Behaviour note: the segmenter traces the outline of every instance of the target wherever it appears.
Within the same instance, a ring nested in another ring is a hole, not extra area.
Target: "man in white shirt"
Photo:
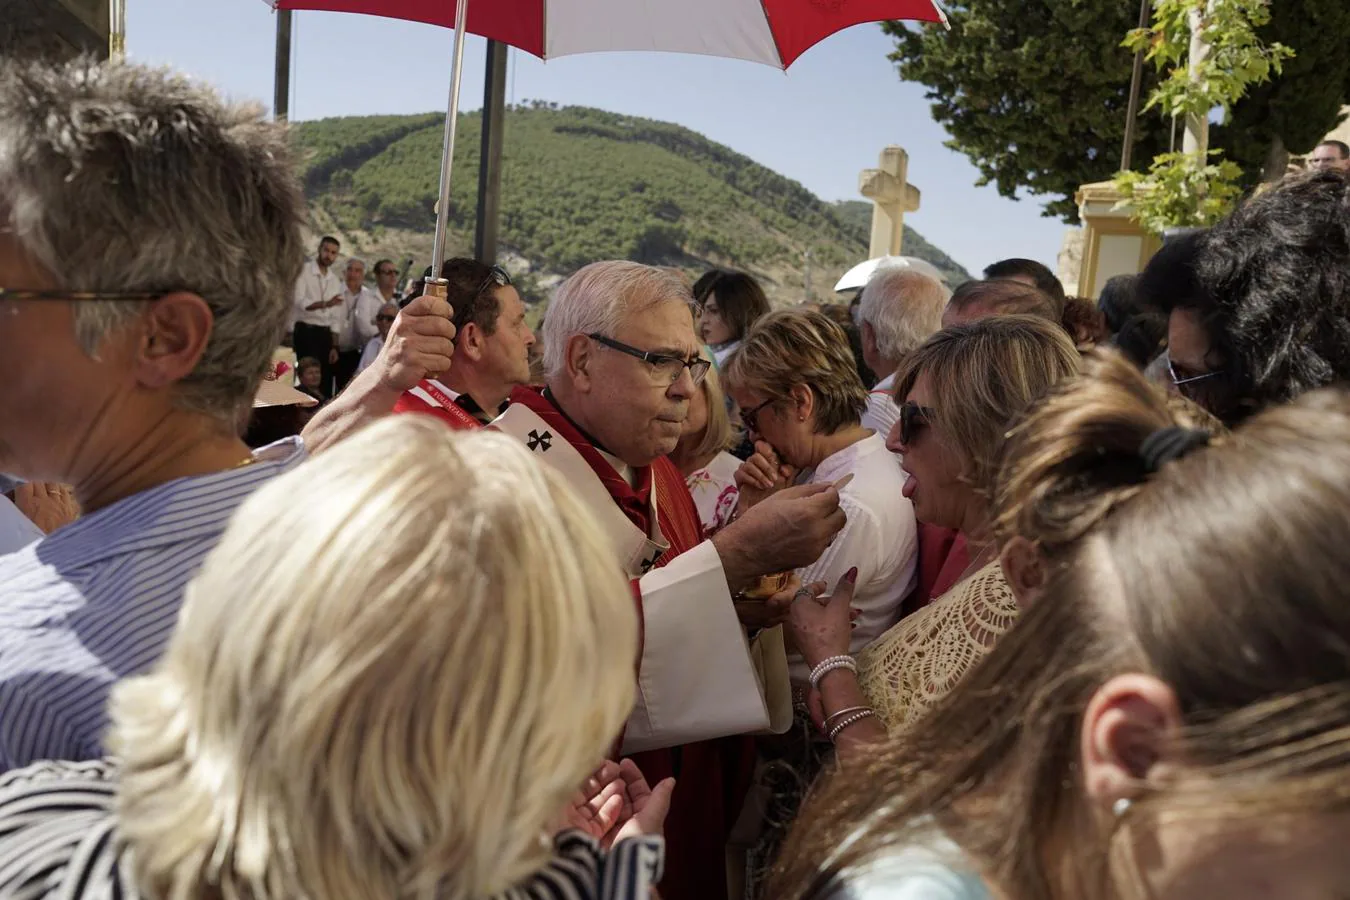
[[[365,284],[366,267],[363,260],[352,256],[347,262],[344,270],[343,303],[343,324],[340,336],[335,391],[341,391],[357,370],[362,350],[377,333],[375,318],[382,303],[380,296]]]
[[[340,248],[338,240],[330,235],[321,239],[315,259],[306,262],[296,283],[290,319],[292,326],[292,344],[298,358],[311,357],[318,359],[323,367],[322,387],[326,395],[331,395],[334,371],[337,362],[340,333],[345,323],[343,312],[343,285],[332,268]]]
[[[941,328],[943,311],[949,298],[948,290],[935,279],[909,268],[882,268],[875,273],[863,290],[859,309],[862,350],[865,362],[882,379],[869,391],[867,408],[862,418],[862,426],[873,429],[885,439],[900,416],[900,407],[891,396],[895,374],[905,357]]]
[[[358,375],[367,369],[380,357],[380,351],[384,349],[384,341],[389,335],[389,331],[398,317],[398,303],[389,302],[380,307],[380,311],[375,314],[375,336],[366,342],[365,349],[361,351],[361,361],[357,363],[356,370]]]

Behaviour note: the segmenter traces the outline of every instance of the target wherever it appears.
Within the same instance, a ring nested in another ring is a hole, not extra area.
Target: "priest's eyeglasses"
[[[694,385],[699,385],[704,379],[711,365],[710,361],[700,356],[687,360],[675,356],[646,351],[640,349],[597,333],[591,333],[586,336],[603,345],[642,360],[649,365],[654,383],[665,385],[673,385],[679,378],[684,369],[688,369]]]

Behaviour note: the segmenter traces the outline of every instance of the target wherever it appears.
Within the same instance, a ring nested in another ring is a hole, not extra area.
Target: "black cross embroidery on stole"
[[[536,430],[530,430],[528,437],[527,446],[530,451],[538,451],[545,452],[551,449],[552,436],[550,431],[545,431],[541,434]]]

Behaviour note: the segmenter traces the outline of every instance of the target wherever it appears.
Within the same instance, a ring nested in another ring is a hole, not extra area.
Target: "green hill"
[[[559,108],[538,102],[509,109],[505,121],[501,204],[503,257],[513,271],[528,269],[527,292],[540,297],[543,287],[593,259],[626,258],[683,268],[693,273],[716,264],[745,269],[763,280],[771,296],[782,303],[804,298],[806,255],[809,250],[813,295],[826,298],[839,274],[865,257],[870,205],[859,201],[827,204],[798,184],[692,131],[676,125],[578,107]],[[345,250],[369,256],[414,257],[421,268],[430,256],[444,116],[431,115],[350,117],[296,124],[293,135],[304,152],[304,175],[316,230],[338,232]],[[473,112],[460,117],[452,195],[450,253],[467,253],[472,239],[482,116]],[[905,252],[928,259],[958,282],[969,276],[952,260],[907,228]]]

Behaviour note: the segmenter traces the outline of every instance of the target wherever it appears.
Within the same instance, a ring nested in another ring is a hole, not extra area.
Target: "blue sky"
[[[964,156],[941,146],[946,133],[932,120],[920,85],[901,83],[887,57],[892,42],[875,26],[859,26],[834,36],[807,53],[786,73],[753,63],[669,54],[608,53],[563,58],[546,63],[513,50],[507,99],[537,99],[588,106],[679,123],[700,132],[800,182],[826,200],[857,198],[858,171],[874,165],[881,147],[895,142],[910,154],[910,180],[922,190],[922,209],[905,217],[908,223],[975,273],[990,261],[1010,256],[1029,256],[1054,267],[1065,226],[1041,215],[1038,201],[1001,198],[993,187],[975,188],[978,173]],[[445,108],[453,32],[432,26],[371,17],[315,12],[296,12],[291,115],[296,120],[360,114],[426,112]],[[232,98],[270,102],[273,93],[274,15],[263,0],[128,0],[128,54],[137,61],[170,65],[210,82]],[[482,106],[484,41],[472,36],[467,41],[463,108]]]

